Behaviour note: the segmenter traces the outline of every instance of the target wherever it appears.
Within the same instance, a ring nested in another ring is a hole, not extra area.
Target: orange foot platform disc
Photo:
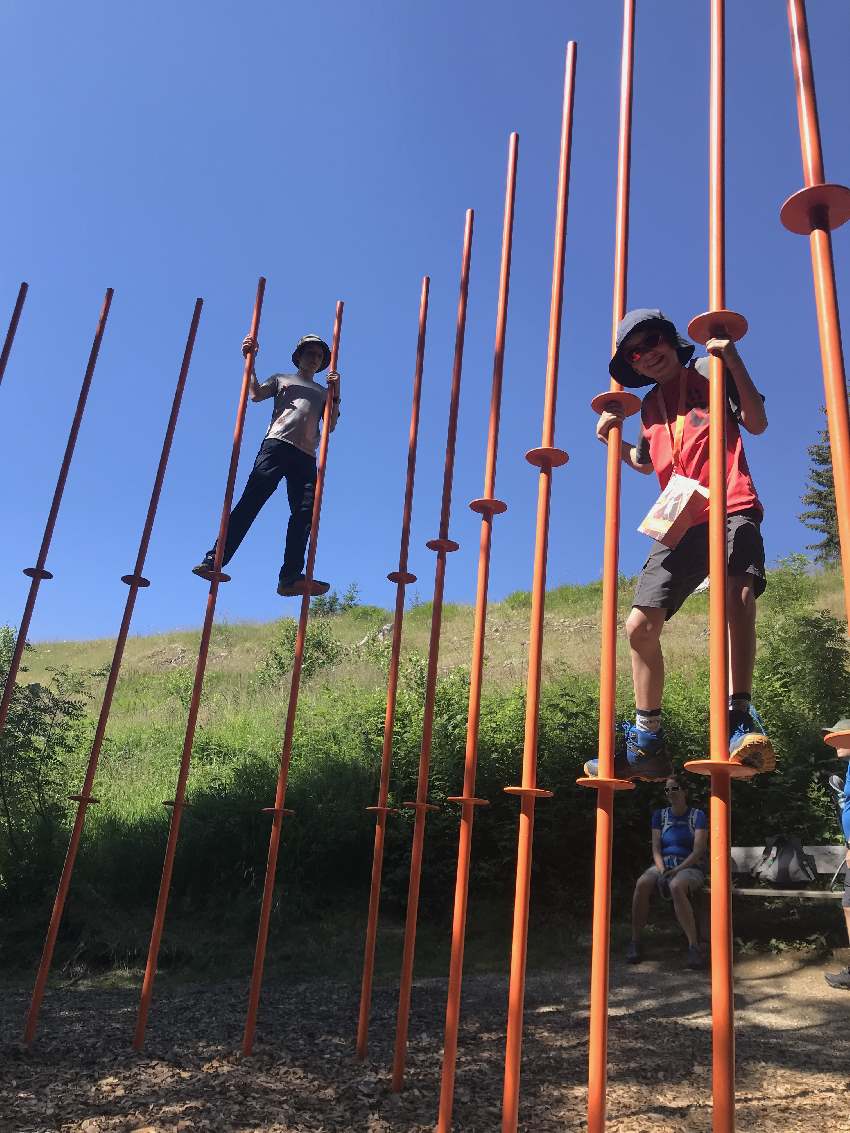
[[[850,749],[850,731],[845,731],[834,731],[827,733],[824,737],[824,742],[829,745],[837,749]]]
[[[712,338],[717,337],[728,338],[736,342],[747,334],[748,324],[746,318],[741,314],[727,310],[708,311],[693,318],[688,326],[688,334],[695,341],[704,345]]]
[[[684,764],[685,770],[704,776],[709,776],[713,774],[724,774],[733,779],[750,779],[759,773],[758,769],[727,760],[716,760],[706,759],[689,761]]]
[[[783,225],[792,232],[803,235],[809,235],[817,226],[832,230],[841,226],[850,219],[850,188],[835,183],[824,183],[805,188],[794,194],[785,201],[780,210],[780,219]]]
[[[576,779],[577,785],[587,788],[594,789],[600,789],[603,787],[609,787],[616,791],[633,790],[635,786],[634,781],[592,776],[583,776]]]
[[[625,418],[631,417],[639,411],[641,404],[641,399],[635,395],[625,391],[608,390],[595,396],[590,403],[593,410],[600,415],[604,412],[618,412]]]

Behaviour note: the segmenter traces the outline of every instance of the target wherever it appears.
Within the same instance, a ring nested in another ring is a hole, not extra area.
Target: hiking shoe
[[[208,552],[203,558],[202,561],[192,568],[192,573],[199,577],[206,578],[208,574],[214,571],[215,567],[214,555]]]
[[[687,955],[686,966],[690,969],[696,970],[705,968],[707,965],[707,959],[706,954],[702,946],[698,944],[696,945],[689,945]]]
[[[667,754],[663,731],[652,732],[639,728],[634,724],[625,722],[620,725],[621,735],[625,742],[623,751],[622,742],[614,757],[614,777],[623,780],[636,780],[651,781],[664,780],[672,774],[672,766]],[[593,759],[584,764],[585,775],[597,778],[599,759]]]
[[[307,577],[302,573],[295,576],[281,577],[277,587],[277,594],[281,596],[303,596]],[[313,579],[311,585],[310,593],[314,596],[327,593],[330,588],[330,584],[321,580]]]
[[[626,962],[630,964],[636,964],[641,962],[643,957],[641,951],[640,943],[636,941],[632,940],[627,947],[625,955]]]
[[[764,725],[751,703],[746,711],[730,712],[730,738],[729,749],[731,762],[755,768],[759,772],[770,772],[776,768],[776,755],[765,731]]]
[[[850,968],[846,968],[834,974],[825,972],[824,977],[829,986],[839,989],[850,990]]]

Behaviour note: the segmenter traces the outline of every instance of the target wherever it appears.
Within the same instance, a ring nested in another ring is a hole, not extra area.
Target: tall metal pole
[[[0,384],[3,378],[17,329],[20,317],[28,290],[27,282],[22,282],[18,294],[0,356]]]
[[[726,392],[724,367],[721,358],[711,356],[709,374],[709,460],[710,692],[710,759],[687,762],[686,769],[711,776],[710,827],[711,897],[712,1057],[713,1133],[735,1133],[735,1062],[731,890],[731,778],[751,778],[755,769],[730,762],[728,708],[727,552]],[[747,332],[746,318],[725,308],[725,0],[711,0],[709,184],[709,299],[712,309],[692,320],[688,328],[691,338],[704,344],[715,336],[738,340]]]
[[[159,462],[133,571],[121,579],[129,588],[123,616],[118,634],[82,789],[79,794],[70,796],[77,804],[77,811],[41,957],[25,1027],[24,1042],[29,1045],[35,1036],[40,1008],[51,966],[54,949],[73,872],[88,806],[99,802],[92,794],[99,759],[123,658],[124,650],[131,623],[138,590],[151,584],[143,575],[146,556],[160,497],[192,354],[203,302],[199,297],[195,304]]]
[[[507,505],[495,497],[495,489],[511,259],[519,135],[512,132],[509,142],[493,371],[483,497],[470,502],[470,509],[481,515],[479,556],[470,677],[463,794],[448,800],[461,806],[458,853],[440,1102],[437,1129],[441,1133],[451,1129],[461,996],[472,834],[476,806],[487,805],[487,800],[475,797],[479,733],[493,517],[506,511]]]
[[[423,849],[427,811],[437,808],[427,801],[429,769],[436,690],[444,586],[447,554],[458,549],[460,545],[448,537],[465,332],[474,214],[471,209],[466,212],[463,246],[461,276],[445,461],[439,536],[426,544],[437,553],[423,716],[423,726],[416,797],[415,801],[402,804],[415,810],[405,929],[391,1088],[397,1092],[402,1088],[405,1066]]]
[[[377,806],[366,808],[375,813],[376,823],[357,1037],[356,1051],[359,1058],[366,1058],[378,920],[386,822],[389,812],[388,801],[393,742],[393,731],[397,698],[401,644],[406,586],[417,580],[407,569],[413,497],[430,281],[426,275],[422,282],[419,315],[419,325],[414,377],[406,478],[398,569],[386,577],[397,586],[387,686],[387,695],[378,799]]]
[[[805,187],[784,202],[780,214],[781,222],[792,232],[809,236],[835,494],[844,589],[845,613],[850,625],[850,423],[831,237],[830,232],[850,219],[850,188],[825,182],[825,177],[805,4],[804,0],[788,0],[788,14]]]
[[[538,797],[551,797],[551,792],[537,788],[537,751],[549,520],[552,470],[567,463],[567,453],[554,446],[562,307],[576,56],[576,43],[567,43],[556,216],[545,395],[541,447],[528,451],[526,459],[539,469],[538,496],[529,644],[526,709],[521,786],[504,788],[506,792],[519,795],[521,799],[508,1009],[502,1126],[503,1133],[516,1133],[518,1117],[523,1018],[535,803]]]
[[[24,568],[23,573],[32,579],[24,609],[0,704],[0,733],[4,728],[8,715],[35,605],[41,581],[51,579],[54,575],[44,569],[61,503],[100,348],[104,333],[113,295],[113,288],[107,288],[99,317],[95,334],[76,407],[35,567]]]
[[[312,515],[310,543],[305,570],[305,580],[297,632],[289,698],[274,805],[262,811],[272,815],[272,824],[255,954],[243,1042],[243,1053],[251,1054],[259,1004],[283,818],[294,813],[284,807],[288,779],[310,600],[313,590],[313,575],[318,542],[320,518],[326,473],[332,403],[332,388],[327,391],[317,466],[317,474]],[[329,367],[332,372],[337,368],[344,304],[337,301]]]
[[[617,421],[608,433],[607,454],[601,631],[598,777],[579,777],[578,784],[597,790],[597,809],[591,963],[588,1075],[588,1133],[603,1133],[606,1122],[610,924],[614,791],[633,789],[631,782],[614,778],[618,596],[622,425]],[[627,290],[635,0],[624,0],[621,67],[612,330],[612,354],[616,348],[617,328],[626,311]],[[613,379],[609,390],[593,398],[592,407],[598,412],[614,411],[628,417],[639,411],[640,399],[624,391]]]
[[[163,803],[172,810],[161,881],[155,912],[133,1044],[138,1051],[143,1046],[169,895],[187,783],[219,586],[223,582],[229,581],[229,577],[221,570],[243,433],[250,379],[254,364],[254,350],[246,353],[239,398],[213,568],[206,576],[210,584],[202,630],[184,741],[174,799]],[[249,336],[256,342],[259,330],[266,280],[259,277]]]

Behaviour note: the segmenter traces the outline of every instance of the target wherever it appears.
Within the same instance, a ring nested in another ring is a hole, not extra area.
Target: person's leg
[[[665,674],[663,654],[660,641],[667,614],[666,609],[636,606],[632,608],[626,622],[626,632],[630,648],[635,702],[639,709],[661,708]]]
[[[653,865],[638,878],[635,887],[632,906],[632,941],[638,944],[642,932],[647,922],[651,898],[657,887],[657,881],[660,874],[658,868]]]
[[[850,943],[850,847],[846,854],[846,865],[842,903],[846,929],[848,937],[848,943]],[[835,973],[824,973],[825,980],[833,988],[845,990],[850,990],[850,965]]]
[[[690,948],[698,948],[698,938],[696,922],[690,898],[691,883],[684,875],[675,875],[669,882],[676,918],[686,935]]]
[[[267,438],[262,443],[240,499],[231,511],[222,565],[226,565],[232,558],[260,510],[276,489],[284,473],[284,468],[281,458],[282,442]],[[214,558],[217,540],[207,555]]]
[[[751,691],[756,650],[756,602],[754,580],[750,575],[729,575],[727,579],[727,614],[729,633],[729,694],[742,693],[750,695]]]
[[[287,529],[284,559],[280,572],[280,580],[293,580],[303,572],[311,527],[317,470],[315,459],[291,445],[291,450],[286,469],[287,494],[291,513]]]

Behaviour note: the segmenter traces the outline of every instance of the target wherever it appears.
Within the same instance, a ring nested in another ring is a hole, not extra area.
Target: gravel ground
[[[254,1054],[248,1059],[238,1053],[246,1001],[244,980],[205,986],[159,978],[143,1055],[130,1049],[138,991],[79,985],[50,990],[43,1006],[39,1036],[29,1052],[18,1043],[30,988],[4,988],[0,1018],[0,1129],[5,1133],[321,1133],[354,1130],[370,1133],[423,1133],[434,1128],[439,1090],[446,981],[418,981],[414,990],[406,1084],[401,1095],[389,1091],[396,999],[393,987],[376,988],[368,1061],[361,1065],[353,1056],[359,989],[350,983],[266,981]],[[743,1133],[846,1133],[850,1128],[850,994],[830,990],[821,974],[831,966],[804,954],[742,958],[736,968],[738,1129]],[[610,1005],[608,1123],[610,1133],[708,1132],[711,1128],[710,985],[707,975],[685,971],[679,953],[632,967],[614,962]],[[528,974],[519,1127],[535,1133],[585,1131],[587,1033],[586,968]],[[473,976],[465,981],[454,1117],[455,1130],[476,1133],[500,1129],[506,994],[506,977]]]

